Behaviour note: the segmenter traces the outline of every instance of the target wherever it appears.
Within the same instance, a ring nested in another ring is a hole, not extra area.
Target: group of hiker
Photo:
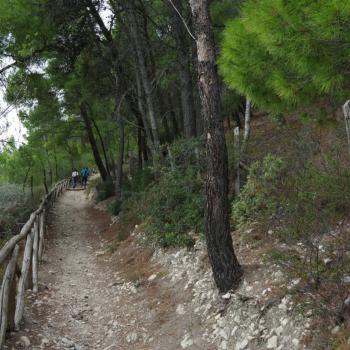
[[[81,187],[85,189],[86,189],[88,178],[90,174],[89,169],[88,167],[85,167],[81,170],[80,175],[76,168],[73,169],[71,179],[71,184],[73,189],[75,189],[79,180],[79,176],[80,176],[81,182]]]

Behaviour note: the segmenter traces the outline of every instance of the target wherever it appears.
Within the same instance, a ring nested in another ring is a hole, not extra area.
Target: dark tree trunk
[[[95,161],[100,173],[102,179],[104,182],[108,178],[108,174],[100,155],[92,128],[91,121],[87,113],[86,107],[82,104],[81,104],[80,108],[81,116],[84,122],[89,141],[91,146]]]
[[[33,186],[34,181],[33,176],[31,176],[30,181],[30,187],[31,199],[35,198],[34,197]]]
[[[180,91],[181,95],[181,103],[183,118],[184,134],[187,138],[196,136],[196,116],[194,107],[193,92],[193,87],[190,67],[191,55],[191,51],[188,42],[188,38],[189,36],[179,15],[179,13],[183,16],[183,12],[182,0],[172,0],[172,4],[176,7],[177,12],[171,4],[170,6],[172,11],[173,25],[173,31],[176,39],[177,57],[179,68]]]
[[[46,194],[50,193],[49,192],[48,185],[47,186],[47,181],[46,170],[44,166],[43,169],[43,183],[45,190]]]
[[[143,103],[144,99],[143,98],[143,92],[138,69],[136,65],[135,70],[135,76],[137,88],[137,96],[138,106],[139,112],[141,116],[144,129],[146,134],[148,147],[150,148],[153,157],[156,153],[157,152],[154,144],[152,134],[150,129],[148,125],[148,121],[146,117],[146,114]]]
[[[59,178],[58,173],[58,163],[57,158],[56,149],[54,149],[54,153],[55,169],[55,182],[58,181]]]
[[[142,136],[142,130],[143,129],[139,128],[137,130],[137,146],[138,153],[137,151],[138,159],[138,169],[141,170],[142,170],[143,166],[143,159],[142,146],[143,148],[142,141],[143,143]]]
[[[124,138],[125,140],[124,123],[122,118],[119,114],[117,118],[118,118],[117,123],[119,127],[119,143],[118,158],[116,166],[116,177],[115,192],[116,203],[120,204],[122,201],[122,187],[123,173],[124,151],[124,143],[125,145]]]
[[[25,176],[23,182],[22,190],[24,193],[26,185],[30,170],[31,170],[31,162],[25,174]]]
[[[177,122],[176,115],[172,101],[171,96],[169,93],[168,97],[168,101],[170,112],[170,118],[172,126],[174,138],[175,137],[179,135],[179,127]]]
[[[224,129],[220,109],[220,97],[218,77],[217,73],[214,37],[209,14],[209,0],[190,0],[196,34],[200,96],[201,98],[203,119],[205,124],[207,160],[205,231],[209,258],[211,263],[214,278],[218,288],[222,293],[238,286],[242,273],[241,267],[235,255],[230,231],[228,193],[228,164]]]
[[[101,146],[103,155],[105,160],[105,165],[108,176],[110,176],[110,170],[109,163],[106,150],[105,144],[103,140],[103,138],[101,134],[97,124],[94,119],[95,118],[91,118],[92,121],[95,129],[97,133],[98,137],[100,141]]]

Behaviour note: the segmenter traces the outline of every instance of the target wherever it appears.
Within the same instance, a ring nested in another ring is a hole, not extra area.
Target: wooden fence
[[[65,179],[56,184],[49,193],[45,196],[37,210],[31,214],[29,219],[22,228],[19,234],[7,241],[0,251],[0,265],[3,271],[3,276],[0,295],[0,350],[6,338],[6,332],[19,329],[24,310],[25,294],[26,289],[32,289],[34,293],[38,293],[38,265],[42,258],[46,225],[46,216],[50,207],[58,197],[69,185],[69,179]],[[19,243],[25,240],[23,254],[20,254]]]

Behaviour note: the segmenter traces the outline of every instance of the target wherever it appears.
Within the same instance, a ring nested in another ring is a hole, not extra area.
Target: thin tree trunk
[[[137,130],[137,150],[138,168],[140,170],[142,170],[143,166],[143,155],[142,148],[143,148],[142,141],[143,143],[142,136],[142,130],[143,129],[139,128]]]
[[[105,161],[105,166],[109,177],[110,175],[110,170],[109,163],[106,150],[105,144],[103,140],[103,138],[101,134],[97,124],[94,119],[95,118],[91,118],[91,120],[96,131],[101,145],[102,151]]]
[[[88,137],[93,153],[95,161],[100,173],[102,179],[104,182],[108,178],[108,174],[106,169],[101,158],[97,145],[93,132],[91,121],[87,113],[86,108],[82,103],[80,107],[81,116],[84,122]]]
[[[240,192],[240,160],[241,156],[240,143],[240,131],[239,127],[235,127],[234,132],[234,147],[235,159],[234,157],[235,165],[234,169],[235,171],[235,181],[234,185],[235,191],[235,195],[236,199],[239,196]]]
[[[130,30],[133,41],[135,46],[137,59],[140,73],[140,76],[145,94],[146,101],[148,112],[152,133],[154,145],[156,151],[160,156],[160,141],[159,137],[155,111],[150,80],[148,75],[147,68],[145,61],[145,51],[142,44],[142,40],[139,36],[139,33],[137,29],[137,21],[134,8],[129,13]]]
[[[142,91],[141,80],[139,75],[139,71],[138,67],[135,67],[134,72],[135,70],[135,76],[137,88],[137,95],[138,107],[142,120],[144,129],[146,134],[148,147],[150,148],[153,157],[156,153],[156,149],[153,140],[152,134],[150,129],[148,125],[148,122],[146,117],[146,113],[144,109],[143,102],[143,95]]]
[[[30,187],[31,199],[35,198],[34,197],[33,187],[33,183],[34,181],[33,176],[31,176],[30,181]]]
[[[29,173],[31,169],[31,164],[30,164],[26,172],[25,177],[23,181],[22,191],[24,192],[25,190],[25,188],[29,174]]]
[[[55,182],[59,179],[58,170],[58,163],[57,158],[56,149],[54,149],[54,153],[55,169]]]
[[[248,143],[250,137],[251,129],[251,103],[249,99],[246,100],[245,117],[244,135],[241,149],[240,153],[242,157],[243,155],[244,157]]]
[[[172,0],[172,5],[168,5],[171,7],[173,23],[173,31],[175,36],[177,51],[177,58],[179,73],[182,112],[183,116],[184,134],[187,138],[196,136],[196,116],[194,107],[193,92],[193,87],[190,67],[191,51],[188,44],[188,34],[181,19],[179,14],[183,15],[183,11],[182,0]]]
[[[350,100],[348,100],[343,106],[343,112],[345,120],[346,131],[348,144],[348,150],[350,154]]]
[[[119,111],[118,119],[117,123],[119,127],[119,148],[117,164],[116,169],[116,177],[115,192],[116,203],[121,203],[122,201],[122,186],[123,174],[124,152],[125,141],[124,123]]]
[[[214,36],[209,14],[209,0],[189,0],[192,11],[196,34],[200,94],[201,98],[203,119],[205,123],[207,159],[206,199],[205,222],[205,229],[208,253],[212,268],[214,279],[218,288],[222,293],[238,286],[242,273],[241,267],[234,253],[232,239],[230,232],[228,192],[228,163],[224,129],[221,115],[219,86],[216,63]]]
[[[179,128],[176,117],[176,112],[175,114],[174,108],[171,97],[170,93],[168,96],[168,103],[170,111],[170,116],[173,132],[174,137],[177,137],[175,136],[179,135]]]
[[[47,183],[47,179],[45,166],[43,164],[43,183],[45,190],[46,194],[50,193],[49,192],[48,186]]]

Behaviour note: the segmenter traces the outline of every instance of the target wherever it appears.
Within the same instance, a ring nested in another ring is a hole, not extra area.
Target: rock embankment
[[[153,255],[153,261],[162,265],[169,271],[169,275],[174,286],[182,285],[185,290],[191,290],[192,298],[188,303],[178,305],[176,311],[181,314],[191,314],[201,322],[202,336],[209,342],[221,350],[231,349],[240,350],[248,349],[252,350],[271,349],[307,349],[304,340],[310,336],[312,311],[307,311],[302,315],[293,301],[290,292],[293,286],[299,283],[298,279],[287,284],[281,271],[274,265],[258,264],[254,263],[253,266],[245,266],[245,279],[236,292],[219,295],[213,281],[206,257],[204,242],[198,241],[191,252],[184,249],[171,253],[159,250]],[[191,329],[184,333],[180,346],[184,349],[190,349],[199,341],[191,335]]]

